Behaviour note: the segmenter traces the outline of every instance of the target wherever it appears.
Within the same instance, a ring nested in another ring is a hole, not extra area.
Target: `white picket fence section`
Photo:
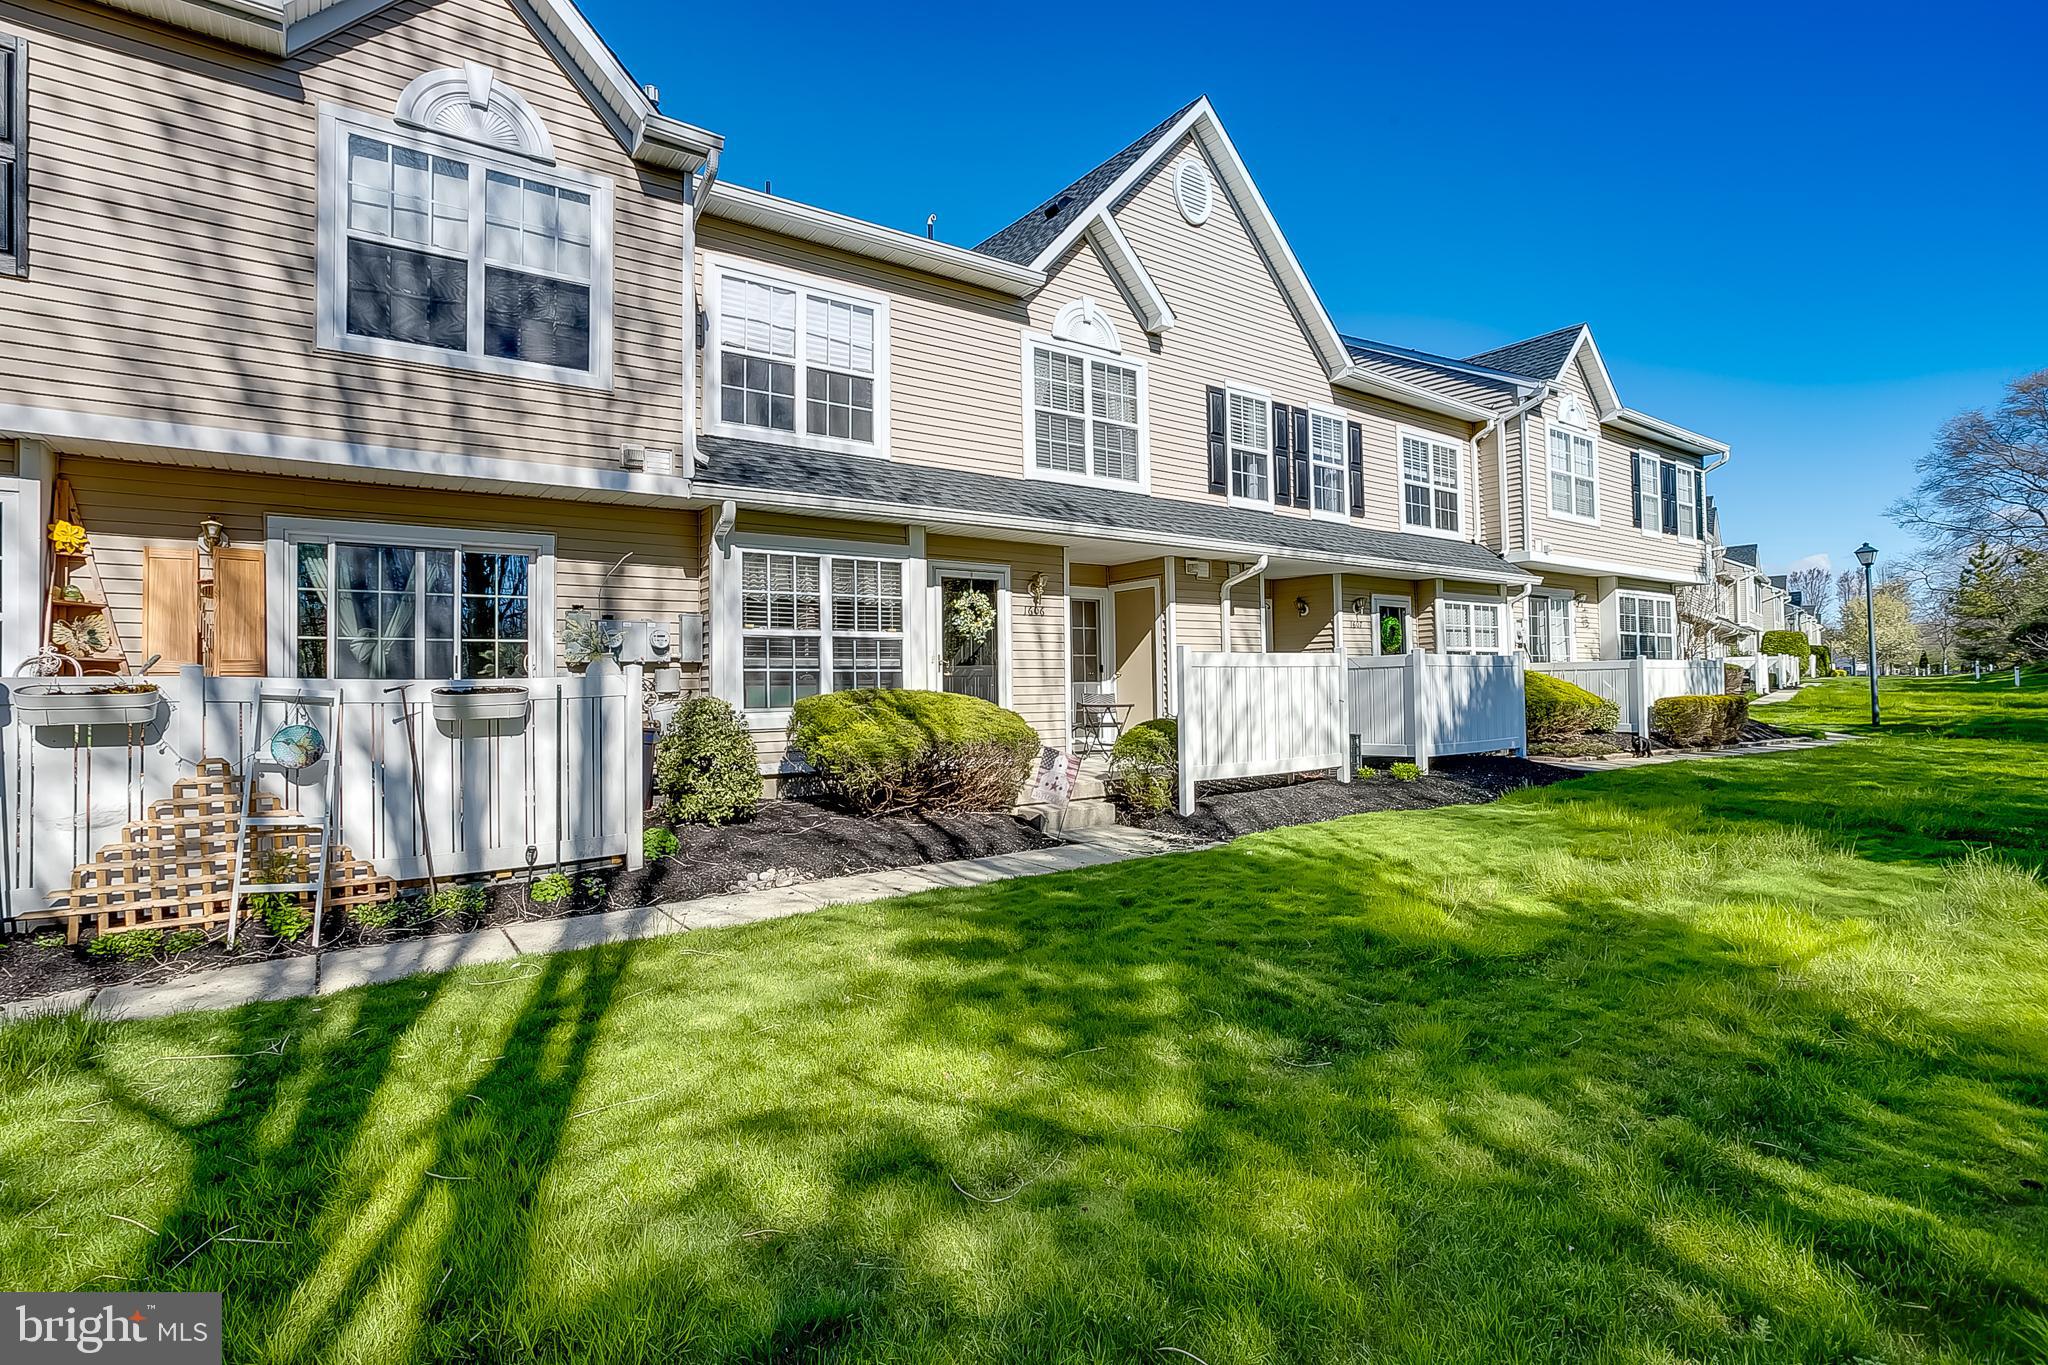
[[[341,698],[330,722],[321,707],[307,714],[328,740],[328,757],[299,776],[287,799],[310,820],[324,817],[326,764],[340,762],[340,842],[393,878],[462,877],[525,868],[531,852],[538,865],[616,857],[640,865],[645,800],[640,668],[608,666],[558,678],[527,680],[530,711],[525,721],[437,721],[430,695],[436,683],[391,684],[373,680],[311,683],[297,680],[209,677],[192,668],[158,680],[164,700],[150,726],[30,727],[14,715],[12,689],[48,679],[0,679],[0,856],[5,856],[3,920],[42,909],[51,891],[68,885],[73,868],[121,839],[123,825],[141,818],[203,759],[225,759],[239,772],[251,752],[300,715],[292,704],[258,699],[267,694],[332,690]]]
[[[1353,762],[1360,756],[1412,757],[1425,770],[1433,757],[1507,750],[1527,752],[1523,665],[1519,656],[1410,654],[1390,657],[1347,657],[1334,654],[1195,653],[1183,646],[1177,652],[1179,756],[1178,807],[1183,815],[1193,814],[1197,782],[1335,769],[1341,782],[1351,780]]]
[[[1652,708],[1658,700],[1679,695],[1719,695],[1724,689],[1723,660],[1713,659],[1654,660],[1640,659],[1565,662],[1530,665],[1536,670],[1578,686],[1616,704],[1619,714],[1618,729],[1624,733],[1648,735]]]

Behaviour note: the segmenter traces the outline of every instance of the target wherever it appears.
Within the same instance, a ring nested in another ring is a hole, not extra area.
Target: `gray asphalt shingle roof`
[[[1511,407],[1519,394],[1538,382],[1525,376],[1486,371],[1486,367],[1390,344],[1345,335],[1343,341],[1354,364],[1361,369],[1489,409],[1502,410]]]
[[[1476,573],[1496,577],[1521,573],[1490,550],[1468,542],[1376,530],[1332,522],[1120,490],[898,463],[867,456],[834,454],[738,438],[703,437],[698,444],[706,460],[694,483],[700,493],[794,492],[862,501],[900,509],[907,519],[922,513],[979,514],[1019,517],[1052,525],[1099,528],[1104,535],[1128,541],[1133,531],[1168,541],[1225,542],[1242,548],[1242,554],[1337,555],[1417,566],[1418,571],[1453,577]]]
[[[1726,559],[1744,565],[1753,569],[1758,567],[1759,544],[1746,544],[1742,545],[1724,547],[1723,554]]]
[[[1466,357],[1471,363],[1547,381],[1559,378],[1585,324],[1574,324],[1553,332]]]
[[[1198,98],[1175,112],[1124,149],[1091,170],[1033,210],[973,248],[977,252],[1023,265],[1030,265],[1132,165],[1150,151],[1187,112],[1200,102]]]

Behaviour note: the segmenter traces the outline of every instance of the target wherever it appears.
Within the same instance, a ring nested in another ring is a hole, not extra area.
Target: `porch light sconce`
[[[217,517],[207,516],[200,524],[200,533],[197,539],[199,547],[211,554],[228,545],[229,539],[223,524]]]
[[[1295,600],[1295,606],[1298,617],[1306,617],[1309,613],[1309,604],[1305,596],[1298,596]]]
[[[1043,600],[1047,590],[1047,581],[1043,571],[1037,571],[1030,576],[1026,583],[1026,588],[1032,600],[1031,615],[1035,617],[1042,614]]]
[[[1367,612],[1366,599],[1362,597],[1355,597],[1350,605],[1351,614],[1362,616]]]

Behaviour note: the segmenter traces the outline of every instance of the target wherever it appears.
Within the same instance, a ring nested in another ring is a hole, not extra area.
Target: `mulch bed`
[[[569,896],[550,904],[535,903],[526,877],[473,884],[472,903],[428,918],[423,905],[389,927],[329,922],[324,948],[375,944],[775,887],[861,872],[920,865],[1056,846],[1059,842],[1006,813],[861,818],[798,800],[764,801],[755,820],[739,826],[678,828],[679,851],[631,873],[619,866],[571,870]],[[313,952],[307,943],[282,943],[246,919],[242,941],[233,953],[214,943],[171,956],[136,962],[92,956],[63,944],[60,933],[0,938],[0,1003],[87,987],[170,981],[197,971]],[[553,871],[542,865],[537,879]]]
[[[1566,780],[1574,775],[1545,764],[1508,756],[1471,756],[1437,760],[1428,774],[1408,783],[1393,778],[1382,767],[1376,777],[1344,784],[1327,777],[1308,779],[1262,779],[1202,784],[1194,816],[1184,819],[1173,813],[1126,821],[1140,828],[1219,841],[1274,828],[1323,821],[1366,812],[1423,809],[1490,802],[1514,790]]]

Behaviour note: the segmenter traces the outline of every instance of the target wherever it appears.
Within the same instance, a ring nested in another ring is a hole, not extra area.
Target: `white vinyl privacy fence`
[[[1433,757],[1507,750],[1527,751],[1522,662],[1518,656],[1409,654],[1389,657],[1349,657],[1333,654],[1196,653],[1182,646],[1177,654],[1180,812],[1192,815],[1197,782],[1337,769],[1340,781],[1350,781],[1353,762],[1360,756],[1412,757],[1425,770]]]
[[[0,854],[6,861],[0,921],[44,909],[50,891],[69,885],[72,869],[113,845],[203,759],[225,759],[235,771],[281,727],[304,718],[323,732],[329,754],[283,792],[289,804],[312,821],[324,818],[327,764],[339,763],[339,843],[399,881],[470,876],[562,862],[618,857],[639,864],[644,806],[640,669],[631,666],[523,682],[527,703],[516,719],[437,719],[432,684],[205,677],[196,668],[156,680],[163,699],[147,725],[33,726],[15,710],[14,693],[48,679],[0,679]],[[267,698],[317,693],[338,698],[334,711]]]
[[[1606,660],[1533,665],[1538,671],[1576,685],[1616,704],[1619,713],[1618,730],[1646,737],[1650,732],[1651,709],[1658,700],[1679,695],[1718,695],[1724,690],[1724,662],[1718,659],[1638,660]]]

